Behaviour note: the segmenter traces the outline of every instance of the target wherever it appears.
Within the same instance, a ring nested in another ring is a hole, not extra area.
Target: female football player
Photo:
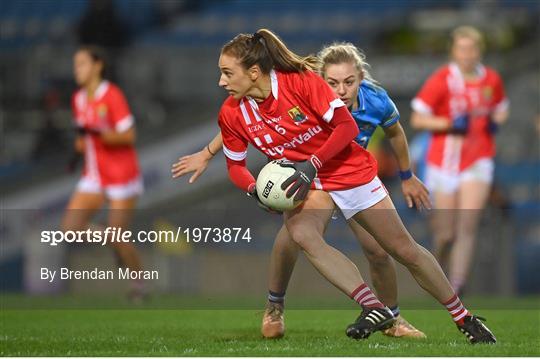
[[[365,61],[365,56],[351,43],[339,43],[324,48],[319,54],[319,58],[322,62],[322,75],[334,92],[345,104],[352,114],[360,131],[354,140],[365,148],[377,126],[381,126],[390,140],[400,166],[402,179],[402,190],[410,207],[414,204],[419,208],[430,207],[427,191],[423,185],[410,171],[410,164],[406,137],[399,122],[399,112],[387,94],[371,77],[367,69],[368,65]],[[400,314],[397,299],[397,283],[394,263],[388,253],[382,249],[373,237],[358,224],[352,218],[348,222],[368,259],[373,284],[380,300],[391,309],[396,319],[393,325],[382,333],[390,336],[422,338],[426,336],[407,322]],[[298,256],[299,250],[290,237],[284,225],[275,242],[272,255],[268,301],[263,321],[262,330],[263,335],[268,338],[281,337],[284,333],[284,324],[283,315],[285,291]],[[212,143],[200,153],[182,157],[174,168],[176,176],[195,171],[193,181],[206,169],[208,162],[212,157],[208,150],[211,146],[215,150],[222,149],[221,136],[218,136],[217,143]]]
[[[463,26],[454,30],[451,37],[451,62],[437,70],[425,83],[413,101],[412,127],[433,132],[427,157],[426,183],[433,196],[435,210],[432,217],[432,226],[435,243],[435,254],[444,268],[448,265],[449,279],[455,291],[460,294],[468,276],[474,252],[476,234],[482,212],[488,199],[493,178],[495,148],[494,133],[498,125],[504,123],[509,116],[508,103],[501,78],[493,69],[485,66],[480,62],[484,45],[481,33],[473,27]]]
[[[305,253],[308,259],[325,278],[361,305],[363,310],[358,319],[346,329],[347,335],[356,339],[367,338],[372,332],[386,329],[395,321],[392,312],[382,304],[366,285],[355,265],[340,252],[326,243],[322,235],[336,203],[347,220],[352,219],[361,224],[382,248],[407,267],[419,284],[447,308],[462,332],[467,332],[471,342],[494,342],[495,338],[479,320],[468,312],[454,293],[440,267],[428,251],[416,244],[404,227],[385,189],[376,175],[376,163],[367,151],[352,141],[359,133],[357,126],[342,100],[337,97],[323,79],[313,73],[319,66],[317,58],[299,56],[290,51],[272,32],[262,29],[251,35],[240,34],[223,47],[219,61],[221,73],[219,84],[231,94],[220,109],[219,120],[229,174],[232,182],[258,200],[254,178],[245,166],[248,142],[272,159],[285,158],[293,162],[284,165],[294,167],[295,173],[283,184],[283,188],[288,188],[287,195],[303,201],[302,205],[284,214],[285,226],[294,243]],[[210,146],[205,150],[215,153]]]
[[[134,148],[135,138],[134,120],[122,91],[114,84],[104,79],[105,61],[101,49],[91,46],[83,46],[74,55],[74,74],[76,82],[81,88],[73,94],[72,103],[73,116],[78,133],[75,142],[75,150],[84,154],[84,167],[82,175],[68,204],[62,223],[63,230],[87,230],[91,219],[107,200],[109,204],[108,226],[124,229],[128,227],[138,196],[144,191],[136,153]],[[136,271],[141,270],[141,261],[133,243],[114,243],[112,245],[121,265]],[[142,283],[134,281],[131,293],[132,299],[139,300],[142,295]]]

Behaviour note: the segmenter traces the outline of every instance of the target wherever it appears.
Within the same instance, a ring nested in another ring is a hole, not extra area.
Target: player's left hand
[[[488,123],[487,127],[488,133],[492,134],[496,134],[498,130],[499,125],[494,119],[492,116],[489,116],[488,119]]]
[[[414,206],[419,210],[425,209],[430,210],[432,206],[429,196],[429,192],[423,183],[414,175],[414,174],[408,179],[402,180],[401,185],[403,194],[406,200],[408,208],[412,208],[414,204]]]
[[[287,189],[290,186],[286,193],[286,197],[289,198],[296,192],[294,199],[296,201],[300,201],[304,200],[308,193],[311,187],[311,183],[312,183],[317,174],[317,170],[311,161],[304,161],[300,162],[292,162],[285,165],[285,166],[289,166],[295,169],[295,173],[292,175],[282,183],[281,188],[283,190]]]
[[[100,135],[101,133],[101,131],[97,129],[88,127],[77,127],[76,130],[78,135],[83,136],[87,134],[90,135]]]

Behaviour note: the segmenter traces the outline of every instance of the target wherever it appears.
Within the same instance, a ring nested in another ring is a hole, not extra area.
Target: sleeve
[[[398,110],[395,104],[390,98],[387,94],[385,97],[385,107],[382,120],[381,123],[381,127],[386,128],[387,128],[393,125],[399,121],[400,117],[399,111]]]
[[[131,128],[134,124],[134,118],[132,115],[124,95],[121,90],[116,88],[112,88],[111,90],[109,102],[109,109],[110,113],[109,118],[113,129],[118,132],[124,132]]]
[[[311,160],[312,164],[319,170],[324,164],[326,162],[335,156],[349,145],[358,134],[359,130],[350,113],[347,108],[341,107],[336,109],[331,120],[333,125],[335,126],[326,142],[312,155]]]
[[[303,78],[300,85],[302,87],[299,92],[304,96],[311,109],[326,122],[329,123],[334,116],[335,109],[341,107],[346,107],[342,100],[338,98],[328,84],[318,75],[311,71],[306,71],[300,76]]]
[[[413,100],[412,99],[411,105],[413,110],[419,113],[426,114],[433,114],[436,107],[442,101],[447,90],[446,85],[440,71],[438,71],[429,78],[424,84],[419,92]]]
[[[76,126],[81,126],[78,116],[78,113],[76,103],[76,93],[72,95],[71,99],[71,103],[72,119],[75,127]]]
[[[230,180],[240,189],[246,192],[250,192],[256,180],[246,167],[247,147],[247,141],[238,134],[228,123],[222,109],[219,114],[218,123],[221,129],[223,144],[223,151],[226,157],[227,167]]]
[[[240,136],[237,131],[232,128],[228,122],[225,114],[223,110],[221,110],[218,119],[218,123],[221,129],[222,136],[223,142],[223,152],[227,158],[233,161],[240,161],[244,160],[247,156],[247,147],[248,143],[247,140]]]
[[[495,73],[495,80],[493,92],[493,112],[505,111],[509,109],[509,101],[506,95],[504,87],[503,82],[499,75]]]

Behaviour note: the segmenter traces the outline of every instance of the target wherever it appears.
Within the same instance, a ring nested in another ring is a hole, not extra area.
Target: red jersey
[[[72,100],[72,108],[76,125],[82,127],[99,131],[108,130],[122,132],[127,130],[134,125],[134,120],[122,91],[112,83],[102,81],[96,90],[93,99],[89,100],[85,90],[81,89],[74,93]],[[138,162],[134,146],[130,145],[120,146],[109,146],[103,143],[99,135],[93,134],[85,134],[85,164],[82,175],[96,179],[103,185],[123,184],[137,178],[140,174]]]
[[[427,159],[429,164],[454,172],[464,170],[480,158],[492,158],[495,154],[495,144],[494,139],[488,128],[490,114],[508,108],[508,102],[500,76],[491,68],[479,65],[477,71],[479,75],[475,81],[465,81],[457,65],[452,63],[437,70],[426,82],[412,102],[413,109],[418,112],[438,116],[445,117],[450,121],[455,117],[465,113],[469,114],[469,130],[465,136],[460,136],[447,133],[433,133]]]
[[[333,130],[332,119],[336,108],[345,106],[323,79],[311,71],[300,73],[288,73],[273,71],[270,73],[272,94],[260,104],[247,96],[239,101],[231,97],[226,99],[219,113],[219,120],[224,144],[223,149],[226,156],[233,161],[241,161],[246,158],[248,142],[271,159],[287,158],[292,161],[306,161],[326,142]],[[325,163],[320,169],[312,185],[312,189],[341,190],[352,188],[369,182],[376,176],[377,166],[375,159],[357,143],[351,141],[346,148]]]

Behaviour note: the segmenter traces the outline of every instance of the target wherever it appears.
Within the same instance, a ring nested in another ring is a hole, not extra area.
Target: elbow
[[[126,137],[125,139],[127,144],[130,145],[135,145],[136,139],[136,130],[133,128],[127,131],[129,132],[126,133]]]
[[[417,130],[422,130],[424,129],[422,125],[421,116],[421,115],[416,112],[413,112],[411,116],[410,124],[412,129]]]
[[[347,142],[353,141],[360,133],[360,131],[357,125],[353,126],[355,127],[351,127],[350,131],[347,131],[347,134],[348,132],[350,138],[348,139],[349,141]]]

